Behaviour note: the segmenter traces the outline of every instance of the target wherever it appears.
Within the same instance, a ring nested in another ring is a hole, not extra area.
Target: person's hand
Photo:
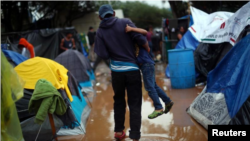
[[[132,27],[131,27],[127,24],[126,28],[125,29],[126,33],[131,32],[132,31]]]
[[[150,53],[150,49],[149,46],[147,52]]]

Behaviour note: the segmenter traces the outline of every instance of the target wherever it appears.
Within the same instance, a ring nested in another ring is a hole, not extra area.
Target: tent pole
[[[56,141],[58,141],[56,134],[56,131],[54,122],[52,114],[48,113],[51,127],[53,135],[54,136]]]

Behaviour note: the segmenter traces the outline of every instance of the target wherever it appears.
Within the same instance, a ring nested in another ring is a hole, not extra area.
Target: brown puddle
[[[147,119],[148,116],[154,109],[152,102],[143,86],[142,120],[141,133],[141,137],[140,141],[207,141],[207,131],[194,120],[186,113],[186,110],[191,103],[198,94],[202,91],[202,87],[200,88],[184,89],[171,89],[170,80],[165,78],[164,72],[165,68],[165,65],[159,64],[156,67],[156,79],[157,83],[168,95],[174,102],[174,105],[169,113],[158,117],[155,119]],[[114,124],[113,99],[113,92],[110,80],[110,72],[105,65],[101,64],[98,68],[100,68],[96,70],[100,70],[104,71],[104,75],[98,76],[96,81],[99,83],[96,87],[97,95],[94,100],[92,104],[93,105],[91,113],[89,117],[86,129],[86,134],[82,140],[83,141],[115,141],[113,135]],[[127,107],[126,115],[125,128],[126,135],[128,135],[129,127],[129,112]],[[128,137],[123,141],[131,141]]]

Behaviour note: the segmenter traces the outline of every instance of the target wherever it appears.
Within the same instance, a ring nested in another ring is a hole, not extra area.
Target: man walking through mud
[[[127,24],[132,27],[136,27],[130,20],[126,19],[119,19],[115,17],[115,13],[110,5],[106,5],[102,5],[99,9],[99,15],[101,23],[97,31],[95,45],[94,49],[97,55],[104,59],[110,59],[110,66],[112,73],[112,84],[114,92],[114,102],[115,136],[116,139],[121,139],[125,138],[124,127],[126,107],[125,91],[127,91],[128,104],[130,113],[130,132],[129,137],[135,141],[137,141],[140,139],[141,117],[142,93],[142,88],[141,77],[138,65],[137,66],[136,61],[135,50],[133,40],[139,45],[143,46],[147,51],[150,51],[148,44],[145,37],[141,33],[132,32],[128,34],[125,32],[124,28]]]

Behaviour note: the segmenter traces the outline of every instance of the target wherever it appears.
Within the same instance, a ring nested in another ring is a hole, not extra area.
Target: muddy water
[[[156,66],[156,79],[157,83],[167,94],[175,103],[170,112],[154,119],[147,119],[148,115],[154,110],[153,104],[147,93],[143,87],[142,120],[141,133],[142,137],[140,141],[206,141],[207,139],[206,133],[207,131],[192,119],[185,111],[197,95],[201,92],[202,88],[182,89],[184,90],[171,89],[170,80],[165,78],[164,71],[165,66],[161,64]],[[82,140],[85,141],[113,141],[114,118],[113,105],[113,92],[110,80],[110,72],[105,65],[100,65],[98,69],[99,69],[100,74],[105,74],[97,77],[97,81],[98,83],[96,87],[97,95],[93,102],[93,107],[87,123],[86,132],[87,132],[85,136]],[[129,127],[129,109],[127,108],[126,114],[125,129],[126,135],[128,135]],[[128,137],[124,141],[131,141]]]

